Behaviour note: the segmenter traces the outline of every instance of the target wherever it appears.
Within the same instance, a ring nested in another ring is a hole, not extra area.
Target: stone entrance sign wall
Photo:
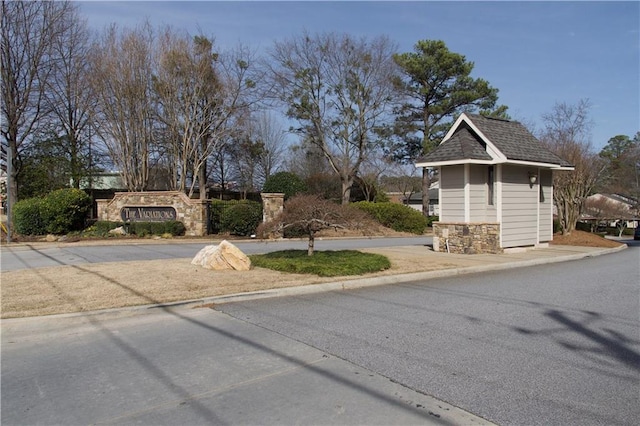
[[[186,194],[178,191],[161,191],[157,192],[117,192],[112,200],[96,200],[98,213],[98,220],[130,222],[139,221],[147,222],[176,220],[182,222],[186,229],[185,233],[189,236],[203,236],[207,234],[207,201],[190,199]]]

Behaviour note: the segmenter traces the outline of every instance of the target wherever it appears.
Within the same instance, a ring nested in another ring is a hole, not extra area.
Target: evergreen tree
[[[386,136],[392,140],[388,147],[389,152],[396,159],[402,162],[415,162],[418,158],[427,154],[437,146],[457,115],[467,111],[478,111],[487,115],[505,117],[507,107],[501,106],[494,110],[497,99],[498,90],[490,86],[486,80],[475,79],[470,76],[475,64],[466,60],[465,56],[450,51],[442,40],[422,40],[417,42],[413,52],[394,55],[394,60],[401,69],[403,76],[395,80],[395,86],[404,100],[395,110],[395,121],[393,127],[385,130]],[[428,190],[431,179],[428,169],[424,169],[422,190],[423,196],[423,214],[428,215]]]

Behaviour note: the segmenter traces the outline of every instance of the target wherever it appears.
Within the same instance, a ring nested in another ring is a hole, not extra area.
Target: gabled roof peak
[[[507,163],[537,165],[542,167],[547,166],[551,168],[572,168],[570,164],[553,153],[531,134],[520,122],[468,113],[463,113],[456,121],[439,146],[426,156],[418,160],[417,166],[428,167],[450,164],[461,164],[475,162]],[[483,140],[482,149],[486,155],[479,155],[477,145],[473,147],[470,143],[474,137],[479,144]],[[460,133],[460,129],[466,129],[471,135]],[[462,143],[464,149],[451,149]]]

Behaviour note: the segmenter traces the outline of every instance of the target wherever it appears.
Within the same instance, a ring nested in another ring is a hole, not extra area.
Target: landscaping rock
[[[218,270],[230,270],[247,271],[251,269],[251,261],[243,252],[234,245],[225,240],[218,245],[210,245],[205,247],[197,253],[191,263],[195,265],[199,265],[207,269]]]
[[[127,233],[123,226],[120,226],[109,231],[109,234],[120,235],[127,235]]]

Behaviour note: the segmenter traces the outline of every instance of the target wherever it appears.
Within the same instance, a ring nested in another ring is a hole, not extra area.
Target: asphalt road
[[[276,333],[206,308],[171,311],[155,309],[142,314],[111,314],[94,316],[2,321],[1,425],[85,425],[89,424],[194,425],[256,424],[263,425],[323,424],[362,425],[419,424],[423,425],[484,424],[489,423],[457,408],[396,383],[381,375]]]
[[[12,247],[2,247],[0,261],[1,269],[5,271],[52,266],[85,264],[90,263],[169,259],[194,257],[199,250],[212,242],[186,243],[142,243],[111,245],[79,246],[61,243],[45,247],[41,245],[24,245]],[[386,238],[330,239],[316,239],[314,247],[318,250],[334,250],[416,245],[421,246],[432,244],[432,238],[424,236],[418,237]],[[279,240],[277,241],[237,241],[232,243],[246,254],[255,254],[288,249],[307,249],[307,240]]]
[[[1,323],[1,424],[39,424],[481,424],[484,419],[503,425],[635,425],[640,415],[640,247],[635,246],[617,253],[565,263],[337,292],[223,304],[210,309],[151,309],[142,314],[129,312],[87,316],[7,320]]]
[[[619,253],[584,260],[512,270],[349,291],[218,305],[217,309],[238,319],[256,325],[383,375],[400,384],[448,402],[496,423],[509,425],[636,425],[640,415],[640,247],[632,247]]]

